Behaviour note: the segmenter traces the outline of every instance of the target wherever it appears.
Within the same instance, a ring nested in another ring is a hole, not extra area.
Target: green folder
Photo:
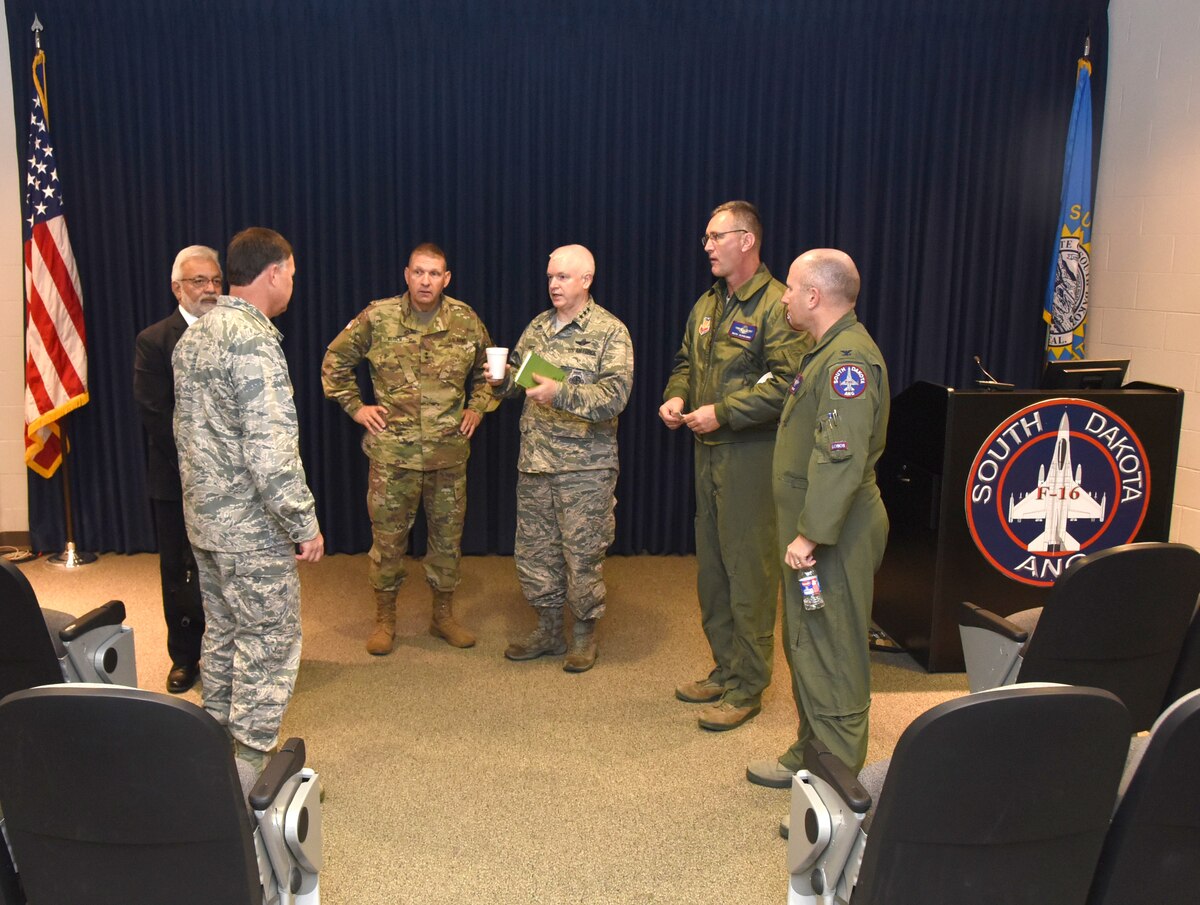
[[[533,379],[535,373],[562,383],[566,376],[565,372],[532,351],[528,351],[525,356],[514,378],[515,382],[525,388],[530,389],[537,385]]]

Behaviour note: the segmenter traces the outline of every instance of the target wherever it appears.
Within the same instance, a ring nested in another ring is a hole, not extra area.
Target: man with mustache
[[[216,250],[195,244],[180,250],[173,264],[170,287],[179,305],[169,316],[143,330],[136,338],[133,393],[146,433],[147,488],[153,512],[159,557],[163,607],[167,628],[167,645],[172,664],[167,680],[167,691],[177,694],[189,691],[198,677],[201,645],[205,625],[195,561],[185,530],[178,459],[172,427],[175,399],[171,357],[177,342],[189,326],[213,308],[222,289],[222,272]]]

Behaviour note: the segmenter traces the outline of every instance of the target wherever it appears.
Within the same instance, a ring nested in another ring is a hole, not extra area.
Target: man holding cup
[[[535,371],[527,382],[511,372],[487,375],[498,397],[524,395],[517,486],[517,521],[514,558],[523,593],[538,617],[537,626],[527,635],[512,642],[504,653],[509,660],[522,661],[565,654],[564,671],[577,673],[589,670],[597,660],[596,623],[605,610],[604,556],[615,535],[614,495],[618,471],[617,422],[630,397],[634,365],[632,342],[626,326],[590,296],[596,265],[591,251],[580,245],[567,245],[553,251],[547,264],[547,285],[552,307],[533,318],[514,347],[518,361],[531,353],[553,368],[559,379]],[[564,631],[564,607],[570,607],[574,620],[569,653]]]
[[[323,391],[366,431],[361,445],[369,460],[368,505],[373,537],[368,576],[376,598],[376,625],[366,644],[369,654],[390,654],[394,642],[397,593],[406,576],[403,558],[418,506],[424,504],[428,529],[428,551],[423,565],[434,597],[430,633],[456,647],[472,647],[476,639],[453,619],[451,600],[459,581],[460,545],[466,507],[466,464],[470,450],[469,442],[484,414],[496,405],[484,376],[491,339],[482,321],[468,305],[443,293],[451,278],[444,251],[429,242],[413,249],[404,272],[408,291],[401,296],[373,301],[329,344],[322,366]],[[354,371],[366,359],[376,404],[363,404]]]

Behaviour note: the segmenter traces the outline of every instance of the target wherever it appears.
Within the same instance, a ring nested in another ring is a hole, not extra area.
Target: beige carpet
[[[508,557],[466,557],[456,605],[462,622],[481,638],[473,650],[455,650],[427,634],[430,596],[417,561],[401,594],[401,637],[391,657],[371,658],[363,648],[372,608],[364,556],[336,556],[303,569],[304,658],[283,733],[302,736],[326,787],[322,889],[325,905],[469,903],[783,903],[786,898],[785,844],[775,830],[788,805],[788,792],[754,787],[743,778],[747,761],[781,753],[795,734],[795,716],[782,652],[776,653],[776,679],[756,720],[733,732],[709,733],[695,725],[696,706],[675,701],[672,687],[711,669],[694,599],[695,563],[690,557],[613,557],[606,566],[609,610],[600,627],[600,660],[592,672],[565,674],[557,657],[517,665],[501,657],[509,637],[533,625]],[[140,686],[162,690],[168,668],[155,556],[110,556],[70,573],[38,561],[23,566],[43,605],[78,612],[109,598],[124,599],[135,632]],[[905,726],[932,705],[967,692],[964,674],[926,675],[906,655],[874,654],[871,760],[888,755]]]

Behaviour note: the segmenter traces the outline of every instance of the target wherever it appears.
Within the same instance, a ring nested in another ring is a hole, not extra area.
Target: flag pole
[[[26,448],[24,461],[47,479],[62,467],[62,510],[66,531],[66,550],[47,559],[48,563],[69,569],[96,562],[96,553],[80,553],[74,544],[74,526],[66,419],[67,413],[88,401],[86,346],[83,340],[83,316],[70,242],[67,238],[65,222],[59,215],[61,234],[48,233],[54,256],[59,256],[59,264],[65,264],[74,286],[63,294],[57,282],[49,294],[62,309],[65,323],[78,322],[79,355],[74,359],[70,352],[64,353],[65,367],[52,372],[58,385],[51,387],[55,394],[48,394],[42,372],[36,373],[38,387],[49,399],[31,415],[28,409],[25,414]],[[37,51],[32,68],[34,79],[34,118],[30,127],[31,157],[39,153],[50,156],[49,143],[34,142],[38,103],[41,107],[42,132],[49,130],[50,118],[46,95],[46,56],[42,49],[42,24],[36,13],[30,31],[34,32],[34,45]],[[53,194],[31,171],[27,198],[30,230],[45,230],[46,222],[37,219],[45,215]],[[31,310],[37,283],[31,271],[35,257],[41,262],[43,252],[33,253],[29,249],[36,241],[26,238],[26,293],[30,293],[29,306],[26,310],[26,352],[25,385],[30,386],[30,362],[37,360],[29,349],[30,335],[40,336],[40,332],[30,330]],[[65,401],[59,396],[65,373],[70,374],[73,385]],[[29,424],[40,425],[35,449],[31,449]],[[48,447],[59,454],[39,463],[36,456]],[[64,304],[61,294],[72,295],[74,310]],[[39,416],[49,413],[55,415],[48,427]],[[35,206],[33,200],[35,191],[42,191],[45,197]],[[59,329],[54,329],[54,339],[63,346]],[[53,169],[49,180],[59,180]],[[38,68],[41,64],[42,70],[38,79]]]
[[[46,560],[49,564],[69,569],[76,568],[95,562],[98,558],[96,553],[77,551],[74,539],[73,509],[70,485],[70,473],[69,469],[70,451],[67,428],[67,415],[57,421],[60,427],[62,448],[61,469],[64,509],[64,518],[66,541],[66,549],[62,552],[51,556]]]

